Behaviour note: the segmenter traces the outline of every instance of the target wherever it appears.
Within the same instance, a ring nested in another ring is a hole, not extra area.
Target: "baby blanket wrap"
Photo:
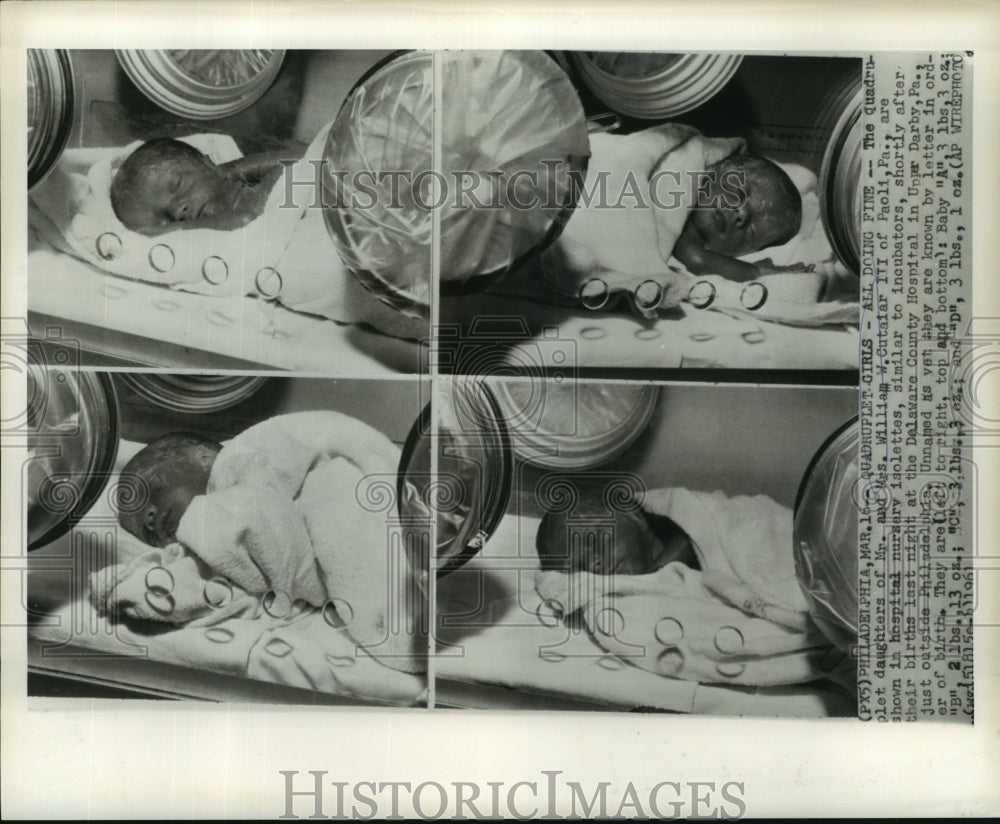
[[[463,567],[437,582],[437,695],[477,696],[476,690],[494,689],[496,700],[503,701],[511,688],[526,696],[550,696],[624,709],[643,707],[686,713],[807,717],[850,716],[856,713],[851,662],[835,652],[811,623],[793,568],[791,511],[765,496],[728,496],[723,493],[674,488],[647,491],[644,509],[674,519],[692,538],[701,570],[675,562],[649,575],[609,576],[539,570],[534,545],[539,519],[525,515],[505,517],[482,551]]]
[[[746,144],[738,138],[706,138],[693,128],[679,124],[667,124],[628,135],[596,134],[591,136],[591,157],[584,191],[594,194],[590,203],[579,203],[558,241],[543,256],[543,270],[549,280],[561,290],[576,296],[585,280],[608,273],[649,277],[668,273],[667,263],[691,211],[690,173],[704,171],[712,164],[740,151]]]
[[[790,242],[742,257],[752,263],[768,257],[781,267],[798,262],[813,264],[819,271],[765,274],[759,280],[769,291],[765,304],[748,312],[740,298],[743,286],[716,275],[694,276],[671,255],[691,212],[693,177],[719,161],[746,150],[741,138],[708,138],[686,125],[670,123],[626,135],[598,134],[590,136],[592,154],[584,190],[591,200],[579,203],[558,240],[542,254],[536,286],[559,302],[577,303],[583,286],[593,278],[601,278],[612,292],[632,290],[645,279],[654,279],[667,287],[661,306],[676,306],[686,299],[693,284],[705,279],[716,292],[712,309],[739,317],[755,317],[804,327],[858,322],[857,284],[840,285],[846,274],[825,260],[832,256],[820,222],[815,176],[802,166],[781,164],[802,195],[803,217],[801,229]],[[531,285],[514,283],[508,291],[527,295]]]
[[[600,576],[587,573],[538,572],[537,590],[547,603],[567,615],[580,610],[595,643],[628,662],[658,674],[704,682],[762,685],[801,684],[829,673],[830,645],[809,619],[807,603],[795,574],[792,552],[792,513],[766,496],[736,496],[679,489],[665,489],[648,492],[645,505],[649,511],[670,517],[690,535],[702,570],[694,570],[676,561],[649,575]]]
[[[204,641],[255,619],[278,624],[275,636],[284,655],[259,657],[257,667],[287,666],[286,655],[303,674],[304,685],[319,688],[331,684],[330,671],[340,680],[378,661],[391,695],[416,693],[421,680],[413,676],[426,670],[424,575],[412,570],[403,552],[389,536],[391,523],[384,508],[373,505],[385,499],[379,487],[396,476],[400,450],[380,433],[359,421],[333,411],[281,415],[253,426],[225,444],[212,467],[206,495],[195,497],[182,517],[177,532],[178,543],[164,549],[148,549],[129,562],[92,574],[90,597],[99,614],[118,614],[133,622],[159,622],[179,629],[152,635],[146,642],[153,645],[165,640],[184,650],[182,660],[215,655],[220,645]]]

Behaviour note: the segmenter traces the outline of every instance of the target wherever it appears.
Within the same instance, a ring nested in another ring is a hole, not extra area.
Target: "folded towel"
[[[207,494],[193,499],[176,530],[180,547],[153,551],[112,572],[110,585],[92,587],[92,597],[102,612],[120,611],[134,618],[179,623],[219,619],[206,593],[208,586],[229,586],[235,594],[226,610],[243,614],[249,595],[259,604],[275,597],[312,605],[333,616],[363,651],[391,668],[418,673],[426,668],[426,642],[423,626],[425,603],[420,585],[421,571],[410,569],[384,513],[368,502],[380,500],[379,487],[396,474],[400,450],[383,435],[360,421],[335,412],[305,412],[271,418],[245,431],[224,446],[212,467]]]

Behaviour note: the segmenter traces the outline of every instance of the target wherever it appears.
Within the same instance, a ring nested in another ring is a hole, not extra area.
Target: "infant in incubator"
[[[700,567],[690,536],[669,518],[638,510],[609,512],[601,489],[579,485],[580,495],[572,515],[564,511],[547,512],[540,523],[536,538],[536,548],[542,571],[587,572],[600,575],[642,575],[654,572],[674,561],[681,561],[691,568]],[[611,537],[611,541],[600,540],[606,536]]]
[[[641,316],[654,317],[656,310],[677,305],[687,294],[693,276],[716,276],[741,283],[782,271],[805,271],[809,266],[775,266],[770,259],[752,263],[737,258],[789,243],[798,235],[803,222],[803,199],[798,187],[782,166],[764,158],[744,154],[745,142],[735,138],[707,138],[691,127],[671,123],[627,135],[599,134],[591,138],[592,154],[586,182],[590,192],[607,192],[605,200],[593,196],[578,203],[558,239],[540,255],[538,268],[524,267],[500,291],[566,305],[610,309],[624,296]]]
[[[735,281],[746,281],[776,270],[768,261],[757,265],[736,259],[741,256],[784,244],[793,238],[799,230],[802,218],[801,195],[788,175],[774,163],[762,158],[744,155],[727,158],[714,165],[699,183],[693,196],[694,205],[673,250],[673,255],[694,274],[716,274]]]
[[[158,138],[142,144],[124,161],[113,179],[110,194],[115,213],[127,228],[151,236],[179,228],[229,230],[241,228],[262,214],[269,193],[283,171],[277,153],[269,152],[247,156],[219,165],[187,143],[167,138]]]
[[[221,444],[199,435],[190,433],[171,433],[155,440],[138,452],[122,470],[122,477],[137,479],[142,488],[138,492],[142,505],[136,508],[119,506],[119,522],[124,529],[150,546],[165,547],[176,542],[176,532],[181,518],[194,498],[206,494],[209,477],[214,462],[222,448]]]

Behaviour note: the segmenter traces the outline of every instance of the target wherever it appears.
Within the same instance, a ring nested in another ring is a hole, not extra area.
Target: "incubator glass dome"
[[[119,443],[117,398],[109,375],[56,366],[40,367],[34,366],[27,369],[27,398],[26,417],[28,460],[25,470],[27,517],[28,549],[33,550],[50,543],[67,532],[91,507],[104,491],[113,469]]]
[[[367,289],[388,305],[409,316],[427,317],[430,304],[431,211],[418,205],[422,196],[429,204],[433,182],[433,58],[430,52],[411,52],[389,56],[362,78],[346,99],[330,129],[324,153],[324,198],[326,223],[344,263]]]
[[[494,393],[480,380],[442,380],[437,387],[434,403],[428,406],[413,427],[404,450],[400,471],[400,509],[405,516],[432,512],[436,516],[437,528],[434,564],[439,578],[458,568],[479,551],[496,528],[506,510],[512,484],[513,462],[509,434]],[[437,478],[430,473],[432,446],[437,443]],[[437,436],[435,441],[431,432],[432,409],[436,419]]]
[[[857,641],[858,577],[858,514],[856,498],[859,478],[859,424],[857,418],[836,431],[819,450],[805,474],[799,490],[794,519],[794,556],[798,578],[809,602],[811,616],[824,635],[839,649],[847,653]]]
[[[504,277],[531,254],[542,250],[559,235],[578,199],[590,154],[588,126],[580,98],[567,73],[552,56],[540,51],[449,51],[441,53],[442,165],[451,194],[441,212],[441,290],[449,294],[479,290]]]
[[[513,447],[518,457],[540,467],[556,469],[585,469],[597,466],[619,455],[641,435],[652,417],[659,394],[659,387],[647,384],[595,384],[566,380],[557,382],[525,379],[514,379],[492,384],[511,435]]]
[[[225,117],[246,109],[262,97],[280,73],[285,54],[283,50],[248,49],[236,50],[213,49],[201,50],[163,49],[159,50],[117,50],[118,60],[126,74],[145,95],[162,108],[183,117],[199,120],[207,120]]]
[[[173,374],[162,375],[138,373],[122,373],[121,380],[144,398],[158,406],[180,412],[195,413],[210,413],[229,408],[251,396],[266,382],[267,378],[256,376],[212,376]]]
[[[742,62],[742,56],[737,54],[624,53],[620,52],[579,52],[573,54],[573,60],[585,84],[605,104],[618,113],[641,119],[664,119],[677,116],[696,108],[712,98],[730,81]]]
[[[579,195],[571,175],[584,172],[589,151],[586,122],[578,95],[561,66],[543,52],[495,51],[441,52],[441,166],[434,166],[434,56],[428,52],[413,52],[392,56],[363,78],[348,97],[332,125],[326,145],[324,191],[326,221],[342,259],[364,285],[383,302],[410,316],[428,317],[430,303],[430,242],[435,210],[440,213],[442,291],[450,292],[480,289],[502,277],[527,255],[544,247],[559,233]]]
[[[30,49],[27,52],[27,113],[28,135],[28,187],[33,187],[43,179],[58,159],[66,145],[73,122],[74,98],[74,86],[72,66],[67,51]]]
[[[862,91],[858,82],[852,82],[836,92],[829,107],[831,112],[839,114],[824,156],[820,174],[820,205],[823,224],[832,247],[839,260],[852,272],[859,273],[860,246],[861,184],[861,155],[864,124],[861,117],[862,107]]]

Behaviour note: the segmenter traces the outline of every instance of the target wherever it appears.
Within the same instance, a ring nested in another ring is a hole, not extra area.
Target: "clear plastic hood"
[[[262,97],[280,72],[285,54],[283,50],[246,49],[242,50],[195,50],[165,49],[161,50],[118,50],[118,59],[126,74],[147,97],[164,109],[178,115],[198,120],[222,118],[246,109]]]
[[[33,187],[45,177],[58,159],[66,145],[72,127],[74,103],[73,71],[68,53],[62,50],[50,50],[28,49],[27,57],[28,187]]]
[[[105,374],[53,367],[28,370],[28,425],[31,433],[28,439],[29,460],[26,470],[26,488],[28,549],[35,549],[51,542],[67,532],[90,508],[102,494],[113,470],[119,442],[117,398],[110,377]]]
[[[859,423],[855,419],[837,431],[820,449],[803,479],[795,509],[794,532],[794,553],[798,577],[809,602],[812,618],[830,641],[839,649],[846,651],[857,641],[858,579],[858,519],[857,498],[859,475]]]

